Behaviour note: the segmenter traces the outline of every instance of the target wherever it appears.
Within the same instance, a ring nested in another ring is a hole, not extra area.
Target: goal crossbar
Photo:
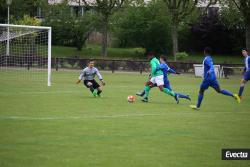
[[[0,26],[5,27],[10,27],[25,28],[40,29],[45,29],[49,30],[53,28],[49,27],[43,26],[34,26],[24,25],[20,25],[6,24],[0,24]]]

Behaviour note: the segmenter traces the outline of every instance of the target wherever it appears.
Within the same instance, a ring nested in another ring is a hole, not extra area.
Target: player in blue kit
[[[206,47],[204,50],[204,53],[205,57],[203,61],[203,65],[204,71],[203,76],[203,80],[200,86],[200,90],[199,92],[197,105],[190,105],[191,108],[195,109],[199,109],[201,105],[203,98],[205,90],[209,88],[210,87],[214,88],[217,92],[222,94],[228,96],[232,97],[239,102],[240,102],[240,99],[238,95],[237,94],[233,94],[230,92],[226,90],[221,90],[220,86],[216,78],[216,75],[214,70],[213,61],[211,55],[211,49],[210,47]]]
[[[156,69],[157,71],[161,70],[163,72],[164,80],[164,88],[166,88],[170,90],[172,90],[168,77],[169,73],[177,74],[181,74],[177,72],[169,67],[166,63],[166,58],[163,56],[161,56],[160,59],[160,64]],[[179,98],[183,98],[187,99],[191,101],[190,97],[187,95],[186,95],[179,93],[176,92],[176,93],[178,97]],[[142,91],[142,92],[135,94],[139,96],[144,96],[145,92],[146,91]]]
[[[250,56],[248,54],[248,50],[244,48],[243,50],[242,48],[242,54],[245,58],[244,60],[245,64],[244,73],[243,77],[241,81],[240,87],[238,95],[240,98],[241,99],[242,99],[242,95],[244,90],[245,84],[246,84],[249,79],[250,81]]]
[[[149,90],[150,92],[151,88],[156,86],[160,89],[159,90],[171,96],[175,99],[178,104],[179,102],[179,100],[177,94],[175,92],[164,87],[164,79],[163,72],[161,70],[157,70],[157,68],[160,64],[159,60],[156,58],[153,52],[151,52],[148,54],[148,58],[150,61],[150,66],[151,70],[150,77],[149,81],[145,84],[144,90],[144,94],[140,96],[143,96],[142,102],[148,102]]]
[[[168,77],[168,76],[170,73],[175,74],[179,74],[181,73],[177,72],[169,67],[166,62],[166,58],[163,56],[161,56],[160,59],[160,63],[161,63],[157,68],[157,70],[161,70],[163,71],[164,79],[164,87],[170,89],[168,90],[172,90]],[[191,101],[190,97],[187,95],[186,95],[179,93],[176,92],[176,94],[177,94],[179,98],[183,98],[187,99]]]

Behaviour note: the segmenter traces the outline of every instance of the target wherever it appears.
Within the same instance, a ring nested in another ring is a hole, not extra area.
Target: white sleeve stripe
[[[245,61],[246,70],[250,69],[249,68],[249,66],[248,62],[249,56],[248,56]]]

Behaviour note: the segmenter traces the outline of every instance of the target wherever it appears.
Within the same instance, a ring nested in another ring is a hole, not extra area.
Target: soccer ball
[[[127,101],[130,103],[134,103],[136,99],[135,96],[131,95],[130,94],[127,98]]]

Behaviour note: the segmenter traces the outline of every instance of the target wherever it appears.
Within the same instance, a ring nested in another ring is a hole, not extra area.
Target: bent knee
[[[163,91],[163,86],[158,86],[159,90],[162,91]]]
[[[87,84],[89,87],[93,85],[91,82],[88,82]]]
[[[240,83],[242,84],[240,85],[244,85],[248,82],[244,79],[242,79]]]
[[[219,88],[215,88],[215,90],[217,93],[221,93],[221,89]]]
[[[203,95],[205,90],[204,89],[200,89],[199,94]]]
[[[154,84],[150,81],[148,81],[148,83],[147,81],[145,85],[148,86],[153,87]]]

